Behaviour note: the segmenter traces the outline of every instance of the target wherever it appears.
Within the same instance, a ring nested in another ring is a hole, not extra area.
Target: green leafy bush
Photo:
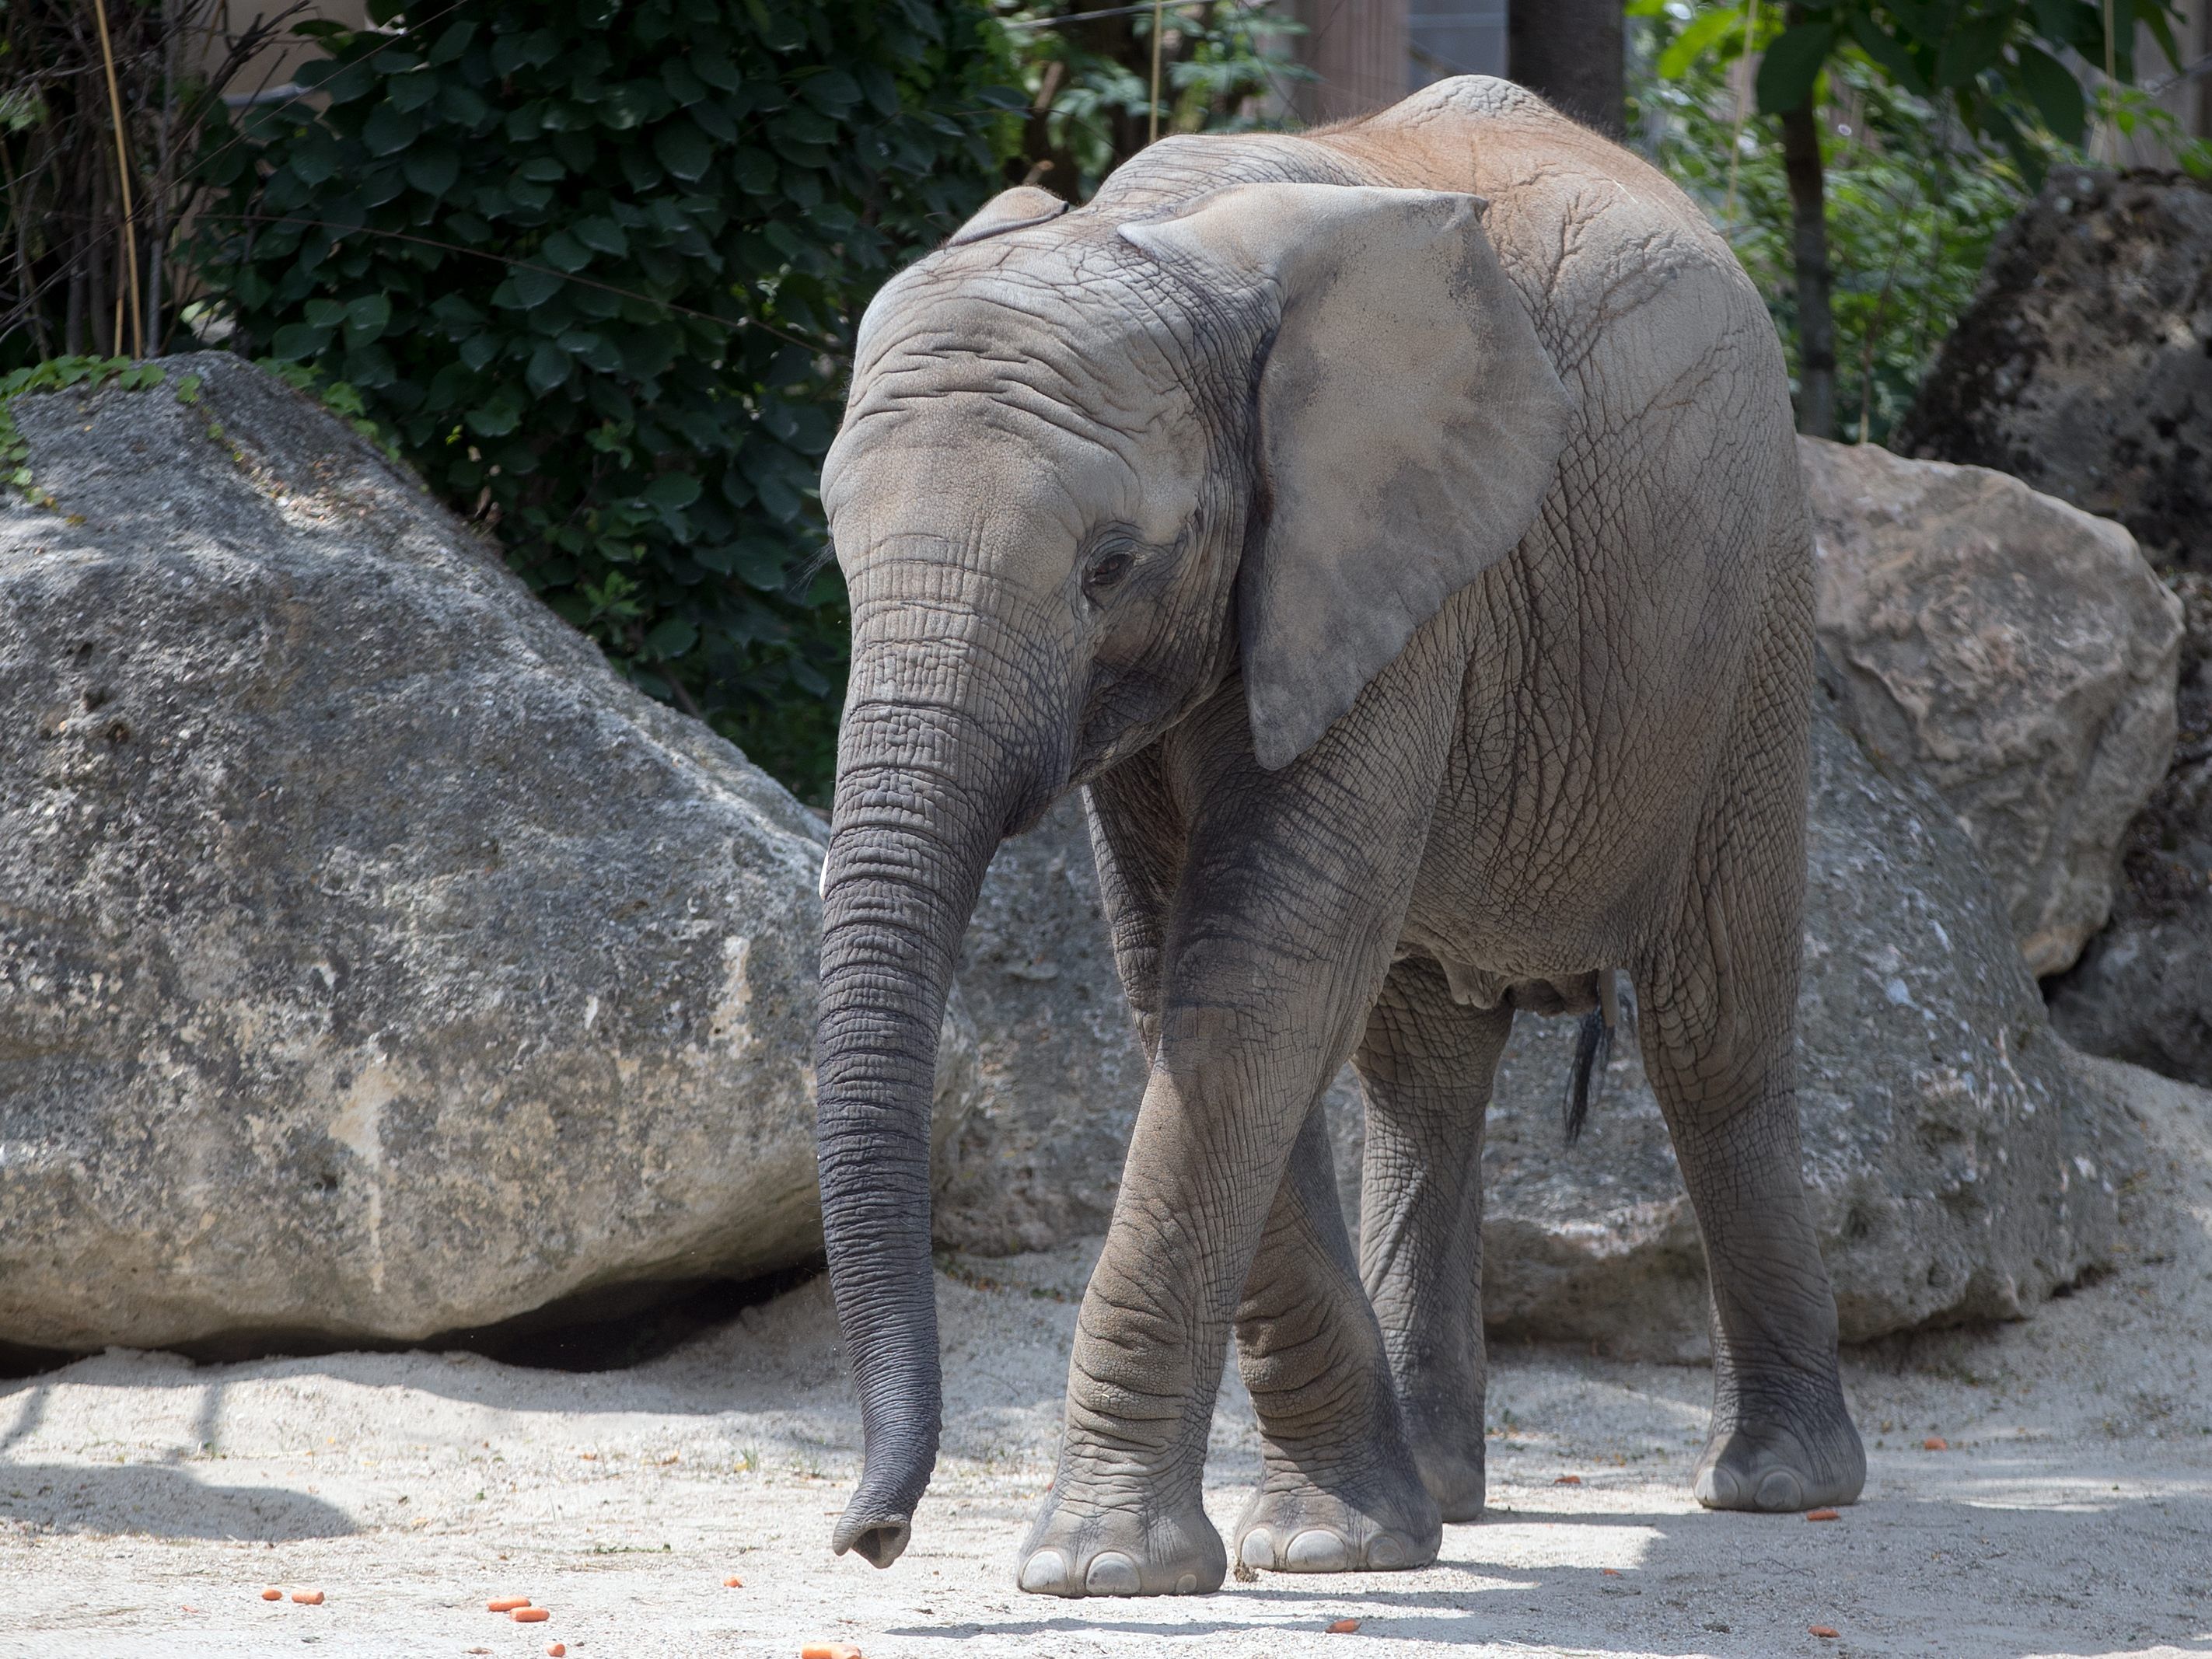
[[[1843,49],[1828,64],[1817,112],[1824,157],[1837,362],[1837,436],[1881,441],[1909,405],[1932,358],[1972,296],[1991,241],[2030,193],[2020,164],[2008,146],[1975,142],[1940,101],[1908,92],[1862,53]],[[1632,0],[1630,15],[1638,49],[1629,80],[1632,142],[1706,209],[1765,298],[1796,376],[1798,343],[1790,192],[1771,118],[1758,115],[1718,62],[1700,53],[1718,23],[1741,31],[1742,9]]]
[[[361,408],[449,503],[497,532],[514,568],[643,689],[702,714],[804,793],[820,795],[830,780],[847,628],[835,573],[807,575],[822,541],[814,481],[835,423],[850,325],[872,289],[912,252],[944,236],[999,183],[1021,103],[1003,33],[979,4],[954,0],[480,0],[410,18],[384,0],[367,32],[311,23],[325,54],[297,74],[313,97],[245,112],[235,141],[207,149],[199,164],[214,189],[198,262],[254,349],[356,389]]]

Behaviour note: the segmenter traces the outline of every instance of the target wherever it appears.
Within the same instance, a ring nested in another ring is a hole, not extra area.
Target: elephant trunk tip
[[[831,1537],[832,1552],[839,1556],[854,1550],[878,1569],[888,1568],[905,1550],[912,1536],[911,1513],[892,1513],[883,1504],[873,1500],[864,1492],[856,1495],[837,1522]]]

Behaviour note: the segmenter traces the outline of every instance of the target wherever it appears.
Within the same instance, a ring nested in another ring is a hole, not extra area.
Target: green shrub
[[[1012,65],[1000,27],[974,0],[473,0],[412,20],[383,0],[370,31],[311,23],[325,55],[298,72],[313,97],[246,112],[234,141],[207,148],[199,164],[214,188],[198,262],[253,349],[356,389],[362,409],[451,505],[496,532],[515,569],[643,689],[702,714],[803,793],[820,797],[831,772],[847,626],[835,572],[807,574],[822,543],[815,476],[834,428],[850,326],[869,293],[903,259],[946,234],[993,189],[1016,136]]]
[[[1824,157],[1836,351],[1836,436],[1881,441],[1910,404],[1923,374],[1974,291],[1990,244],[2030,194],[2018,161],[2006,148],[1975,143],[1940,104],[1902,90],[1860,53],[1844,51],[1830,64],[1816,111]],[[1668,50],[1711,18],[1741,15],[1674,1],[1632,0],[1629,19],[1638,50],[1631,60],[1629,113],[1632,143],[1699,202],[1733,247],[1767,303],[1796,378],[1798,346],[1790,199],[1773,120],[1743,106],[1723,69],[1708,58],[1669,62]]]

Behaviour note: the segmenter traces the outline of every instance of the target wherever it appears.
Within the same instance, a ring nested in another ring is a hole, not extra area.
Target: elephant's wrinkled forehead
[[[1125,243],[1069,235],[1050,225],[933,253],[892,281],[869,307],[860,327],[848,419],[864,419],[916,398],[1025,387],[1122,429],[1139,428],[1160,416],[1163,404],[1184,399],[1190,380],[1190,344],[1175,308],[1164,302],[1155,270]]]
[[[1188,351],[1170,313],[1145,291],[1143,262],[1131,252],[1050,235],[1016,233],[932,255],[886,286],[864,319],[847,416],[824,466],[823,493],[843,555],[896,520],[902,524],[932,501],[994,500],[1001,522],[1011,507],[1064,521],[1073,538],[1103,519],[1170,525],[1194,495],[1206,444],[1196,412]]]

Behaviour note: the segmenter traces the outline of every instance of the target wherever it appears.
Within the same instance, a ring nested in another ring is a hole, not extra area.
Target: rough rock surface
[[[1817,544],[1819,635],[1843,689],[1842,718],[1871,751],[1927,777],[1959,816],[2003,895],[2022,953],[2038,976],[2063,970],[2110,915],[2126,828],[2164,776],[2173,746],[2181,605],[2144,562],[2127,531],[1985,468],[1903,459],[1879,447],[1799,441]]]
[[[317,407],[235,358],[171,359],[169,387],[20,398],[13,407],[50,510],[10,496],[0,520],[0,1340],[56,1347],[419,1338],[641,1280],[766,1270],[818,1251],[810,1068],[822,826],[721,739],[638,694],[401,473]],[[939,1131],[951,1133],[972,1088],[973,1037],[954,1030],[939,1089]],[[195,406],[173,392],[187,372],[204,377]]]
[[[2172,764],[2128,833],[2122,884],[2111,925],[2090,943],[2079,964],[2050,988],[2052,1022],[2067,1038],[2089,1052],[2124,1059],[2179,1079],[2212,1085],[2212,574],[2182,570],[2171,578],[2187,610],[2179,696],[2179,738]]]
[[[1948,806],[1923,782],[1896,782],[1873,764],[1835,718],[1832,686],[1817,702],[1801,1066],[1806,1176],[1848,1340],[1962,1320],[2018,1316],[2106,1255],[2115,1220],[2115,1188],[2133,1151],[2124,1115],[2101,1082],[2051,1032],[1996,894]],[[1691,1358],[1706,1350],[1702,1252],[1662,1120],[1630,1043],[1622,1043],[1581,1146],[1562,1146],[1559,1111],[1575,1022],[1522,1018],[1504,1060],[1486,1141],[1486,1317],[1495,1334],[1601,1342],[1615,1353]],[[1143,1070],[1127,1020],[1104,1023],[1087,1073],[1079,1043],[1055,1051],[1048,1090],[1000,1091],[964,1133],[954,1190],[975,1194],[955,1215],[980,1212],[994,1189],[1017,1196],[1022,1218],[1051,1218],[1027,1237],[1098,1222],[1109,1207]],[[1083,905],[1061,897],[1085,854],[1078,820],[1067,816],[1001,854],[987,921],[971,944],[963,988],[982,1003],[978,966],[1052,962],[1062,976],[1018,983],[1068,999],[1042,1019],[1032,1000],[1001,1030],[1012,997],[981,1012],[986,1061],[1031,1020],[1055,1042],[1115,990],[1103,939],[1084,946]],[[1347,1217],[1356,1217],[1361,1117],[1348,1072],[1328,1099]],[[1077,969],[1092,977],[1080,1000],[1064,988]],[[987,1229],[957,1234],[972,1248],[991,1248]]]
[[[2212,570],[2212,185],[2177,175],[2056,167],[2039,194],[1996,241],[1976,296],[1891,441],[1899,453],[1995,467],[2088,511],[2120,520],[2154,562]]]

